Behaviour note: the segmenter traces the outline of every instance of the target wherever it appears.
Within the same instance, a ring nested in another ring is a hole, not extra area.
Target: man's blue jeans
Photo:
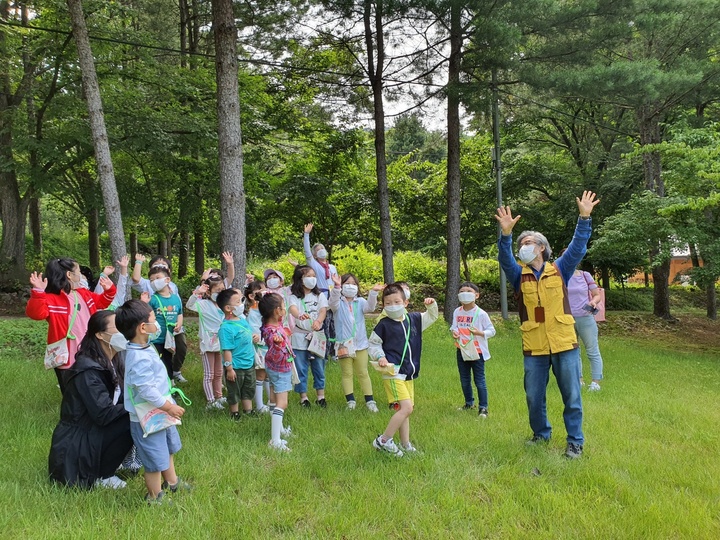
[[[466,405],[470,406],[474,406],[474,401],[472,385],[472,379],[473,377],[478,393],[478,403],[480,408],[488,408],[488,396],[485,375],[485,361],[481,358],[474,361],[467,361],[463,360],[461,351],[457,349],[457,362],[461,385]]]
[[[313,386],[315,390],[321,390],[325,388],[325,359],[318,357],[307,350],[297,349],[293,349],[295,356],[295,362],[298,373],[298,377],[300,380],[299,384],[295,385],[294,390],[297,393],[306,393],[308,385],[308,367],[310,367],[313,375]]]
[[[578,378],[579,349],[573,349],[564,352],[538,356],[524,356],[524,384],[529,415],[529,422],[534,435],[547,439],[551,438],[552,429],[547,417],[546,396],[549,374],[551,367],[555,376],[564,404],[563,416],[567,434],[567,442],[583,445],[584,441],[582,430],[582,404],[579,379]]]

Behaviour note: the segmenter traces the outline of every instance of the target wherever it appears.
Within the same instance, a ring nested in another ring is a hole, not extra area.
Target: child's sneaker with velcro
[[[382,451],[397,457],[402,457],[403,453],[396,445],[393,439],[391,438],[384,442],[380,434],[372,443],[373,447],[377,449],[378,451]]]

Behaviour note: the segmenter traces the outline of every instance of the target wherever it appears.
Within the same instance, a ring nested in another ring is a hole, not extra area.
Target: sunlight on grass
[[[453,349],[446,327],[440,322],[426,332],[421,375],[416,386],[416,409],[411,420],[411,437],[423,454],[400,460],[376,453],[369,443],[383,429],[390,415],[379,378],[371,374],[381,412],[375,415],[362,408],[345,411],[338,365],[328,364],[328,409],[300,410],[293,394],[286,417],[296,435],[290,439],[292,454],[282,456],[268,450],[269,418],[232,422],[222,414],[204,411],[199,358],[191,354],[185,370],[187,393],[195,401],[184,418],[181,433],[184,447],[177,457],[178,472],[195,484],[194,492],[175,495],[173,508],[145,508],[142,478],[132,478],[126,491],[64,491],[46,481],[47,456],[51,434],[58,417],[60,398],[53,373],[42,370],[42,344],[28,336],[46,331],[43,323],[4,320],[0,322],[0,424],[3,429],[3,458],[0,462],[0,529],[3,538],[158,538],[172,535],[195,539],[239,537],[262,538],[569,538],[579,536],[602,538],[720,538],[720,464],[718,460],[720,413],[720,368],[716,356],[677,351],[615,338],[601,339],[606,378],[600,393],[583,392],[586,442],[584,458],[570,463],[563,456],[565,434],[559,393],[552,377],[548,390],[548,407],[555,434],[548,446],[528,447],[524,442],[530,435],[522,383],[522,360],[516,323],[499,324],[499,334],[490,341],[492,357],[486,367],[491,415],[484,420],[472,412],[455,410],[463,403]]]

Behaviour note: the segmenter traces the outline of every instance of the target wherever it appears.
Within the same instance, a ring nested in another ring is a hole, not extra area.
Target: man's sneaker
[[[181,384],[189,382],[183,377],[182,373],[178,371],[173,373],[173,378],[176,383]]]
[[[155,498],[151,498],[149,493],[146,494],[145,499],[148,505],[152,506],[159,505],[157,506],[164,505],[172,505],[172,502],[170,498],[166,496],[164,491],[160,491]]]
[[[267,405],[263,405],[263,406],[257,409],[257,413],[261,414],[265,414],[270,413],[270,409]]]
[[[600,386],[597,382],[593,381],[588,387],[588,391],[600,391],[601,387]]]
[[[174,485],[170,485],[167,481],[163,481],[161,487],[163,491],[169,488],[172,493],[175,493],[179,491],[193,491],[193,486],[189,483],[179,477]]]
[[[281,427],[281,431],[280,435],[281,437],[286,439],[291,436],[293,435],[292,430],[290,426],[286,426],[288,427]]]
[[[548,443],[549,439],[543,437],[538,435],[533,435],[533,437],[527,441],[526,442],[527,445],[535,445],[541,443]]]
[[[475,406],[473,405],[466,404],[458,408],[458,410],[471,410],[475,408]]]
[[[303,400],[301,400],[300,405],[302,407],[307,408],[311,408],[311,404],[308,398]]]
[[[327,404],[325,398],[320,398],[316,400],[316,404],[320,406],[322,408],[326,408],[327,406]]]
[[[388,453],[397,457],[403,457],[403,452],[397,447],[392,438],[384,442],[382,440],[382,436],[380,435],[373,441],[372,445],[379,451],[383,451]]]
[[[275,450],[283,452],[290,452],[291,450],[288,446],[286,441],[282,439],[280,439],[278,443],[272,440],[270,440],[269,445],[269,447]]]
[[[413,453],[418,454],[419,452],[417,448],[413,446],[411,442],[406,443],[408,444],[401,444],[402,451],[406,453]]]
[[[347,409],[350,410],[354,410],[356,407],[356,403],[354,400],[351,400],[347,401]]]
[[[94,485],[97,487],[102,487],[112,489],[122,489],[127,486],[126,482],[116,476],[112,476],[108,478],[97,479]]]
[[[572,459],[576,459],[581,457],[583,452],[583,446],[578,444],[572,443],[568,443],[566,449],[566,450],[564,455],[568,458]]]
[[[370,412],[375,413],[379,412],[379,410],[375,401],[371,399],[371,401],[366,402],[366,406]]]
[[[224,408],[223,404],[218,400],[213,400],[215,401],[209,402],[206,406],[206,410],[223,410]]]
[[[482,417],[487,417],[488,415],[488,409],[483,407],[482,406],[479,410],[479,416]]]

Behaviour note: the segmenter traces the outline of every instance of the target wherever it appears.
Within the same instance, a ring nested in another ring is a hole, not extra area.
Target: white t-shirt
[[[310,319],[304,320],[300,320],[296,319],[291,338],[291,344],[294,349],[307,350],[309,345],[309,341],[307,337],[311,330],[312,322],[318,318],[319,311],[324,308],[327,310],[328,306],[328,300],[324,294],[316,295],[310,292],[303,299],[299,299],[294,295],[290,295],[290,305],[297,307],[300,315],[307,312],[310,316]]]

